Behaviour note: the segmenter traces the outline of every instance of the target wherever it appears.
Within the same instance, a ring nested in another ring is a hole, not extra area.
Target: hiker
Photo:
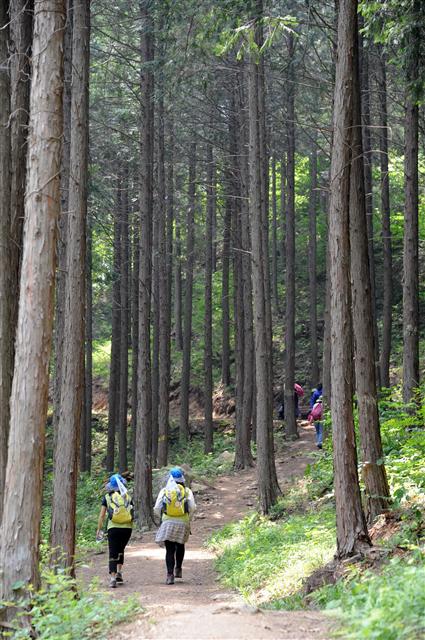
[[[296,420],[300,416],[299,403],[299,397],[303,397],[304,393],[302,386],[295,382],[294,387],[294,411]],[[285,411],[283,399],[278,408],[278,415],[279,419],[284,420],[284,413]]]
[[[162,519],[155,540],[161,546],[166,546],[166,556],[165,560],[167,569],[166,584],[171,586],[176,578],[182,578],[182,567],[185,551],[185,546],[190,534],[190,521],[196,507],[192,491],[186,486],[183,472],[178,466],[171,469],[165,488],[160,489],[154,508],[155,514]]]
[[[319,397],[323,396],[322,385],[323,384],[319,383],[316,388],[313,389],[311,395],[309,402],[310,408],[311,409],[313,408],[314,404],[318,401]]]
[[[294,400],[295,414],[295,418],[297,418],[300,416],[299,403],[299,398],[303,396],[304,395],[304,391],[301,385],[295,382],[294,387]]]
[[[316,444],[318,449],[322,449],[323,444],[323,424],[322,420],[323,416],[323,409],[322,396],[319,397],[313,406],[308,418],[309,422],[314,422],[316,433]]]
[[[124,550],[130,539],[132,533],[133,523],[133,502],[126,486],[127,482],[120,474],[114,474],[110,478],[105,488],[107,493],[103,497],[99,517],[96,537],[99,541],[102,537],[103,524],[106,514],[108,514],[107,534],[108,538],[110,587],[115,589],[119,583],[123,583],[122,569],[124,562]]]

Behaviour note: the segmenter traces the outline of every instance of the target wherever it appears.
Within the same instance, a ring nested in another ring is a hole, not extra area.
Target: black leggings
[[[118,564],[124,564],[124,551],[126,546],[130,539],[132,532],[132,528],[123,528],[113,527],[108,530],[109,562],[109,573],[116,573]]]
[[[184,558],[185,550],[185,545],[172,541],[165,540],[166,554],[166,558],[167,574],[174,574],[174,567],[180,569]]]

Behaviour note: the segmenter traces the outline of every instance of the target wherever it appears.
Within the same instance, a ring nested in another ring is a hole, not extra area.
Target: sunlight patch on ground
[[[135,550],[126,550],[126,557],[137,558],[142,558],[140,557],[155,559],[159,559],[163,560],[165,551],[163,548],[157,547],[159,548],[143,548]],[[214,554],[205,550],[199,549],[187,549],[185,555],[185,560],[208,560],[216,558]]]

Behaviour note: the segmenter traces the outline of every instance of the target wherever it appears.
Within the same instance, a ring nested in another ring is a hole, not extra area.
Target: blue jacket
[[[323,394],[323,389],[319,391],[317,388],[315,388],[312,393],[309,402],[310,408],[312,409],[314,405],[317,401]]]

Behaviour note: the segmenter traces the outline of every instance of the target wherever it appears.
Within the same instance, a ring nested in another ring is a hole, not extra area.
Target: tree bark
[[[271,163],[272,173],[272,278],[271,276],[272,284],[272,290],[275,309],[277,310],[279,306],[278,289],[278,262],[277,258],[278,254],[277,227],[277,205],[276,182],[276,160],[273,154]]]
[[[382,462],[383,456],[378,410],[373,325],[374,321],[373,312],[372,291],[368,245],[366,197],[362,141],[362,128],[358,46],[355,42],[354,49],[353,98],[353,120],[351,150],[352,156],[350,176],[350,202],[349,200],[352,311],[354,335],[355,386],[358,406],[359,426],[362,455],[362,472],[366,490],[367,510],[367,520],[371,524],[376,516],[388,509],[389,488],[385,468]]]
[[[5,1],[0,6],[0,60],[3,64],[0,68],[0,215],[0,496],[4,495],[7,459],[10,412],[9,404],[12,383],[14,331],[11,324],[11,301],[18,291],[11,290],[10,263],[10,214],[11,164],[10,131],[8,125],[10,114],[10,75],[8,66],[5,62],[8,58],[9,36],[9,18]],[[0,499],[0,523],[2,516],[2,499]]]
[[[370,94],[369,71],[369,50],[364,46],[363,37],[361,34],[359,40],[360,88],[361,86],[361,104],[362,118],[361,116],[363,150],[364,182],[366,214],[366,223],[368,243],[368,255],[370,279],[370,291],[372,307],[372,322],[374,355],[376,374],[376,383],[378,390],[381,386],[379,362],[379,338],[377,321],[376,300],[376,288],[375,263],[373,209],[373,184],[372,179],[373,159],[371,137]]]
[[[165,143],[164,139],[165,131],[160,144],[160,156],[164,165],[163,170],[164,174],[163,179],[158,181],[160,186],[163,182],[163,194],[162,199],[164,203],[163,220],[161,224],[160,233],[161,242],[160,247],[162,265],[161,270],[160,295],[160,314],[159,361],[161,370],[159,378],[159,409],[158,418],[159,422],[158,453],[158,466],[162,467],[167,464],[168,454],[169,414],[170,382],[170,352],[171,346],[170,341],[172,288],[173,266],[173,241],[174,207],[174,126],[171,115],[168,122],[168,152],[167,165],[165,165]],[[165,170],[167,166],[167,175],[165,178]]]
[[[382,333],[382,342],[380,366],[381,384],[384,388],[389,388],[390,384],[389,372],[390,364],[392,332],[392,300],[393,296],[392,273],[392,250],[390,206],[388,147],[387,89],[385,57],[382,49],[379,51],[377,69],[379,105],[380,157],[381,199],[381,215],[383,254],[383,305],[382,316],[383,320]]]
[[[121,228],[119,217],[121,213],[122,203],[122,195],[119,183],[116,190],[116,210],[114,216],[113,264],[112,310],[111,347],[109,385],[108,404],[108,426],[107,443],[106,470],[111,473],[114,469],[115,463],[115,448],[116,430],[118,422],[119,402],[120,360],[120,323],[121,319],[120,308],[121,304],[120,297],[120,266],[121,262],[120,258],[121,242],[120,238]]]
[[[365,519],[362,508],[358,478],[352,402],[353,389],[352,378],[352,335],[350,287],[349,206],[351,129],[353,124],[353,64],[354,48],[357,35],[357,0],[340,0],[338,18],[338,55],[336,63],[334,98],[332,157],[331,166],[331,184],[329,222],[330,277],[331,299],[331,338],[332,342],[331,365],[331,408],[333,431],[334,486],[336,505],[337,545],[337,557],[342,558],[361,552],[369,542]]]
[[[264,178],[261,163],[261,156],[258,152],[261,143],[260,132],[260,122],[263,114],[258,112],[260,106],[258,67],[257,61],[253,57],[256,53],[251,53],[248,77],[249,149],[249,210],[251,226],[253,298],[254,317],[256,387],[257,474],[260,508],[263,513],[268,513],[278,494],[277,483],[273,482],[274,452],[271,448],[270,427],[271,416],[270,409],[270,394],[271,390],[269,337],[266,306],[268,293],[265,288],[265,264],[268,260],[268,252],[264,253],[263,232],[263,214],[261,198],[262,193],[261,182]],[[257,0],[256,5],[255,39],[259,52],[262,42],[262,32],[257,20],[262,14],[262,0]]]
[[[118,427],[119,431],[118,444],[119,471],[124,472],[128,467],[127,444],[128,416],[128,363],[129,311],[129,297],[128,292],[129,276],[129,169],[126,165],[122,173],[121,189],[122,193],[120,217],[120,311],[120,368],[118,414]]]
[[[25,238],[21,274],[15,366],[11,399],[11,416],[8,459],[4,497],[4,507],[0,539],[0,598],[7,601],[14,600],[22,594],[22,589],[16,589],[16,582],[22,582],[26,587],[30,582],[36,589],[39,584],[39,552],[44,449],[48,394],[48,375],[52,336],[53,300],[55,265],[55,239],[60,207],[60,183],[59,176],[61,155],[63,71],[63,40],[65,16],[65,4],[63,0],[42,0],[36,3],[34,18],[33,69],[31,93],[28,165],[25,211]]]
[[[213,226],[215,191],[215,170],[212,145],[208,143],[207,152],[207,156],[206,215],[205,252],[205,279],[204,300],[205,304],[204,325],[204,417],[205,421],[204,436],[204,453],[210,453],[213,449],[213,407],[212,403],[213,385],[212,354],[212,282],[213,260]]]
[[[228,387],[231,381],[230,366],[230,309],[229,290],[230,262],[230,237],[232,213],[234,206],[234,201],[231,192],[231,186],[233,179],[230,171],[228,171],[226,177],[226,187],[228,191],[226,195],[223,231],[222,273],[222,318],[221,322],[222,326],[222,349],[221,372],[221,379],[223,386]]]
[[[184,316],[183,351],[183,360],[180,393],[180,414],[179,437],[182,442],[186,442],[189,437],[189,407],[190,373],[192,329],[192,312],[194,249],[195,213],[196,199],[196,143],[194,142],[190,145],[189,168],[189,176],[187,220],[186,268],[185,281]]]
[[[183,349],[183,338],[182,315],[182,266],[181,253],[182,249],[181,244],[181,218],[180,207],[177,206],[175,220],[175,241],[173,255],[174,253],[174,321],[175,343],[177,350],[182,351]],[[179,176],[177,176],[177,191],[179,191]]]
[[[34,4],[33,0],[11,0],[10,5],[10,63],[11,85],[11,196],[11,249],[10,258],[11,290],[15,292],[19,291],[20,266],[22,257],[22,252],[24,217],[27,161],[27,143],[30,96],[31,63],[33,26],[33,14]],[[12,295],[11,323],[15,333],[18,319],[18,295]]]
[[[150,328],[151,314],[152,259],[153,181],[153,170],[154,78],[152,69],[154,57],[152,2],[148,0],[140,0],[141,34],[141,124],[140,147],[140,269],[139,292],[139,341],[137,418],[135,473],[135,498],[140,522],[149,527],[153,526],[152,501],[152,417],[151,358],[151,333]]]
[[[285,334],[285,384],[284,395],[285,417],[285,435],[290,438],[298,438],[297,422],[295,416],[294,392],[295,376],[295,104],[295,80],[293,67],[294,61],[294,45],[293,34],[289,34],[288,39],[288,53],[290,61],[288,75],[287,116],[287,205],[286,228],[286,312],[285,317],[286,321]]]
[[[86,250],[86,303],[85,326],[85,369],[84,382],[85,386],[84,403],[84,421],[83,426],[84,438],[81,446],[80,463],[80,469],[84,472],[91,472],[92,446],[92,406],[93,394],[92,381],[93,359],[93,294],[92,271],[93,267],[92,246],[92,221],[88,219],[87,229]]]
[[[67,0],[67,8],[64,41],[64,82],[63,105],[63,136],[61,170],[61,210],[58,227],[57,244],[57,260],[55,294],[54,346],[55,368],[53,383],[53,415],[52,419],[53,441],[53,455],[56,449],[57,437],[60,409],[60,402],[64,333],[65,291],[66,267],[66,246],[68,230],[69,191],[70,169],[71,117],[72,54],[73,0]]]
[[[418,226],[418,137],[419,109],[414,87],[419,78],[419,57],[420,37],[419,24],[415,23],[412,29],[409,42],[410,54],[406,70],[407,82],[407,88],[405,104],[405,144],[404,163],[405,185],[404,235],[403,252],[403,399],[406,404],[411,403],[415,396],[415,391],[419,384],[419,305]],[[413,0],[412,13],[413,21],[420,13],[420,0]]]
[[[317,150],[316,141],[314,141],[310,157],[310,186],[309,209],[309,232],[308,255],[309,289],[310,342],[311,372],[310,384],[311,388],[315,387],[319,382],[318,347],[317,324],[317,275],[316,271],[317,251]]]
[[[89,0],[83,0],[74,6],[72,48],[73,52],[70,165],[67,259],[65,290],[64,342],[61,376],[60,408],[54,466],[51,537],[54,563],[67,567],[74,573],[75,539],[75,518],[78,464],[84,381],[85,293],[85,241],[87,206],[88,149],[88,94],[89,72]]]
[[[139,222],[137,219],[134,224],[132,246],[132,264],[131,293],[132,302],[131,307],[132,343],[132,378],[131,383],[132,387],[131,396],[131,435],[132,459],[134,464],[135,460],[136,448],[137,414],[138,394],[137,396],[138,382],[139,341],[139,286],[140,264],[140,250],[139,227]]]

